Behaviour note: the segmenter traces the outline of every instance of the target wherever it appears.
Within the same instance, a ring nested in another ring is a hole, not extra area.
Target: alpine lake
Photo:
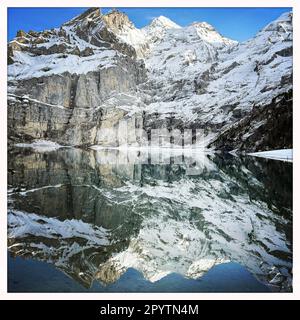
[[[62,148],[50,150],[37,150],[30,148],[11,148],[8,157],[8,292],[275,292],[291,292],[292,286],[292,163],[248,156],[235,156],[228,154],[185,152],[165,150],[153,152],[148,151],[108,149],[98,150],[70,148]]]

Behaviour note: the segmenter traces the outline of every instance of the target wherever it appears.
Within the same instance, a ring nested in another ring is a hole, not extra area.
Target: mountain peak
[[[80,22],[85,21],[96,20],[100,18],[102,14],[101,11],[101,9],[96,7],[94,7],[85,11],[81,14],[73,18],[64,24],[65,25],[67,26],[77,24]]]
[[[287,32],[292,32],[292,26],[293,16],[292,12],[286,12],[281,15],[275,20],[270,23],[262,29],[263,32],[268,31]]]
[[[160,16],[155,18],[154,18],[150,24],[150,26],[157,26],[169,29],[174,28],[181,28],[180,26],[168,18],[164,16]]]
[[[215,28],[213,26],[206,22],[193,22],[192,25],[198,28],[207,29],[205,30],[211,31],[215,31]]]
[[[102,14],[100,8],[91,8],[64,24],[66,26],[81,26],[90,25],[94,26],[100,25],[104,22],[107,27],[113,32],[117,33],[125,26],[132,28],[134,27],[133,23],[131,22],[126,14],[116,9],[113,9],[106,14]]]
[[[134,24],[131,22],[126,14],[116,9],[113,9],[113,10],[106,14],[102,16],[103,21],[105,22],[108,28],[115,32],[117,32],[121,30],[125,26],[132,28],[134,28]]]
[[[231,39],[222,36],[213,26],[206,22],[195,22],[191,24],[191,27],[195,29],[199,37],[204,40],[212,44],[219,45],[224,45],[222,44],[231,45],[237,43],[237,42]]]

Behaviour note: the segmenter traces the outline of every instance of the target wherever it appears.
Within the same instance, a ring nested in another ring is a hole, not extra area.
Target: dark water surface
[[[10,292],[109,292],[270,292],[269,288],[255,278],[252,274],[239,264],[231,262],[217,265],[200,278],[196,280],[187,278],[177,274],[173,273],[153,283],[145,279],[142,274],[134,269],[130,268],[114,283],[106,285],[96,280],[94,280],[90,287],[86,287],[79,282],[75,281],[64,273],[60,271],[50,264],[32,259],[26,259],[18,257],[12,258],[10,255],[8,259],[9,273],[9,278],[8,287]]]
[[[292,291],[292,163],[249,157],[235,157],[227,155],[209,155],[204,157],[197,154],[179,155],[160,155],[159,159],[168,163],[153,164],[153,154],[144,155],[139,151],[102,150],[98,151],[66,148],[50,151],[19,148],[9,151],[8,196],[9,291],[34,292],[40,291],[59,292],[97,291],[102,292],[231,292]]]

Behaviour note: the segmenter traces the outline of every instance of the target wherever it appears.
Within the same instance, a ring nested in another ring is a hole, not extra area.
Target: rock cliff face
[[[293,134],[292,125],[293,121],[292,114],[292,93],[289,92],[273,99],[271,103],[267,105],[259,107],[254,107],[251,112],[239,121],[216,137],[216,139],[210,142],[209,147],[213,147],[219,150],[228,151],[244,151],[251,150],[255,151],[276,149],[280,146],[292,149],[293,147],[292,142]]]
[[[253,151],[271,148],[283,148],[291,145],[292,89],[292,13],[286,13],[260,31],[253,39],[240,43],[223,37],[210,25],[204,22],[196,23],[183,28],[163,16],[154,19],[151,24],[138,30],[126,15],[116,10],[103,15],[99,8],[92,8],[58,28],[41,32],[29,31],[19,31],[15,39],[8,43],[8,142],[30,142],[41,139],[53,141],[65,145],[87,146],[98,144],[115,147],[124,143],[137,145],[141,142],[135,129],[127,141],[119,141],[116,135],[107,134],[105,129],[116,129],[121,121],[126,119],[130,128],[138,129],[142,128],[149,132],[152,128],[183,129],[204,129],[211,147],[226,150],[238,149]],[[262,132],[260,127],[252,122],[266,122],[265,128],[270,133],[259,144],[256,140]],[[270,119],[281,116],[279,122]]]

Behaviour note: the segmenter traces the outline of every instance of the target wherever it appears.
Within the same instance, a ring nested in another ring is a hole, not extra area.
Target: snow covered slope
[[[261,31],[252,39],[240,44],[220,36],[213,28],[206,24],[194,24],[185,28],[169,30],[161,43],[154,48],[152,53],[146,60],[146,65],[149,70],[149,87],[155,91],[154,99],[147,107],[147,112],[172,113],[187,120],[217,124],[223,124],[237,120],[254,106],[270,103],[273,97],[292,89],[292,16],[290,12],[280,17]]]
[[[16,38],[9,43],[8,91],[19,99],[8,99],[13,107],[9,108],[9,122],[14,129],[9,131],[9,135],[18,142],[30,142],[36,139],[50,139],[61,144],[90,145],[101,143],[97,138],[101,122],[100,110],[105,110],[106,100],[113,97],[116,102],[114,107],[123,109],[123,100],[118,98],[124,94],[132,96],[131,110],[126,103],[127,116],[132,118],[143,113],[143,128],[148,131],[152,128],[171,128],[175,129],[194,128],[205,128],[207,136],[215,138],[253,112],[255,108],[273,104],[286,93],[292,100],[292,59],[293,51],[292,12],[287,12],[261,30],[256,36],[242,43],[226,38],[206,22],[196,22],[188,26],[182,27],[163,16],[157,17],[147,26],[141,29],[136,28],[126,15],[116,10],[103,15],[99,9],[93,8],[55,29],[41,32],[27,31],[19,31]],[[37,119],[33,119],[32,113],[23,108],[20,101],[25,97],[36,100],[44,110],[44,122],[52,123],[44,128]],[[79,136],[73,139],[74,134],[65,134],[70,124],[67,120],[60,124],[50,117],[51,105],[58,105],[69,108],[63,111],[63,118],[72,117],[72,132],[77,132]],[[264,145],[258,146],[248,143],[247,151],[254,151],[267,146],[268,141],[264,141]],[[20,120],[23,113],[30,124]],[[82,114],[82,108],[89,108],[89,113]],[[279,143],[276,147],[281,148],[286,146]],[[97,119],[91,124],[89,118]]]

